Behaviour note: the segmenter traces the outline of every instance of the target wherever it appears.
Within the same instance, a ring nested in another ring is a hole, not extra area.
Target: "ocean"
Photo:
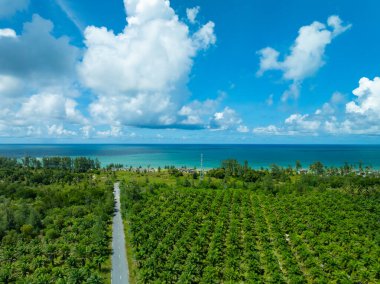
[[[315,161],[320,161],[327,166],[342,166],[345,162],[358,166],[361,161],[364,166],[370,166],[376,169],[380,169],[380,145],[255,145],[205,145],[195,144],[191,145],[155,144],[134,145],[128,144],[15,144],[0,144],[0,156],[20,158],[26,156],[40,157],[49,156],[67,156],[74,157],[83,156],[93,158],[98,158],[103,167],[114,162],[125,166],[160,167],[167,165],[193,167],[199,168],[201,164],[201,155],[203,155],[203,168],[210,168],[218,167],[222,160],[232,158],[243,163],[246,159],[253,168],[269,167],[272,163],[284,167],[293,166],[298,159],[305,168]]]

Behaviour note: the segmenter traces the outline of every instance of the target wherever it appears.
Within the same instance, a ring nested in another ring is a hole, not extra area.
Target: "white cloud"
[[[86,125],[84,126],[79,129],[82,134],[85,138],[89,138],[94,130],[95,130],[94,127],[93,127],[90,125]]]
[[[320,116],[315,116],[307,114],[301,115],[303,114],[295,113],[286,118],[282,124],[278,126],[272,124],[267,126],[263,126],[257,127],[253,129],[253,133],[259,135],[280,135],[284,136],[305,135],[319,135],[320,130],[322,122]]]
[[[323,134],[338,135],[380,135],[380,78],[376,77],[372,80],[365,78],[360,79],[359,83],[359,87],[352,91],[356,99],[345,104],[346,99],[343,94],[336,92],[332,95],[329,101],[325,103],[312,114],[300,114],[298,113],[290,115],[280,126],[270,125],[266,127],[256,127],[253,132],[257,134],[266,135],[276,134],[277,135],[300,135],[305,134],[310,135],[319,135]]]
[[[380,135],[380,78],[376,77],[372,80],[364,77],[359,80],[359,87],[352,91],[356,98],[345,105],[345,109],[346,115],[343,121],[337,121],[331,124],[330,132],[334,132],[334,134],[339,134],[343,133],[347,134],[368,135]]]
[[[18,35],[14,29],[0,29],[0,54],[7,54],[0,59],[0,135],[12,137],[61,137],[78,136],[86,138],[95,137],[135,137],[135,133],[130,134],[122,132],[125,126],[160,128],[207,129],[226,129],[244,132],[249,130],[242,122],[235,110],[228,107],[219,112],[223,95],[214,100],[209,99],[202,102],[189,100],[190,92],[186,89],[194,58],[198,53],[209,48],[216,43],[214,22],[208,22],[192,32],[185,23],[181,22],[167,0],[124,0],[127,13],[127,23],[122,33],[116,34],[104,27],[87,27],[84,32],[85,46],[82,59],[79,48],[72,46],[67,37],[55,37],[53,23],[34,14],[32,20],[24,24],[23,28]],[[88,106],[89,118],[85,117],[77,101],[83,87],[88,88],[96,97]],[[56,1],[66,12],[69,12],[64,0]],[[199,11],[198,7],[191,16],[198,23],[196,15]]]
[[[15,30],[7,28],[3,29],[0,29],[0,39],[1,37],[5,37],[16,38],[17,36]]]
[[[3,18],[9,17],[15,14],[16,12],[24,10],[28,7],[30,1],[28,0],[1,0],[0,3],[0,19]]]
[[[97,131],[97,135],[101,137],[119,137],[123,135],[123,132],[121,127],[119,126],[111,126],[109,130],[101,131]]]
[[[183,124],[194,125],[199,125],[203,123],[201,116],[202,113],[200,113],[199,109],[193,109],[192,106],[188,105],[185,105],[180,109],[178,113],[180,116],[184,116],[186,117],[182,122]],[[198,101],[192,103],[193,105],[200,104]]]
[[[62,124],[60,125],[53,124],[53,125],[47,127],[48,129],[48,133],[49,135],[54,137],[69,136],[75,136],[78,134],[74,131],[70,130],[64,128]]]
[[[203,102],[196,100],[188,104],[183,106],[178,112],[180,118],[179,123],[185,125],[193,126],[197,128],[204,128],[208,123],[209,118],[216,112],[221,103],[225,96],[225,93],[221,92],[216,100],[209,99]]]
[[[343,25],[343,23],[339,16],[335,15],[328,17],[328,26],[332,27],[333,29],[333,37],[334,37],[346,31],[351,28],[352,25],[351,24],[347,25]]]
[[[318,118],[313,117],[307,114],[303,115],[296,113],[298,114],[293,114],[286,118],[284,122],[281,126],[272,125],[261,127],[257,127],[253,129],[253,133],[259,135],[280,135],[284,136],[305,135],[318,135],[320,130],[321,122]]]
[[[279,135],[281,134],[281,130],[277,127],[274,125],[270,125],[266,127],[258,127],[254,128],[252,132],[255,134],[264,135]]]
[[[105,27],[88,27],[85,31],[85,40],[86,48],[82,62],[79,67],[80,76],[84,85],[92,90],[97,94],[98,98],[90,107],[90,114],[100,123],[111,123],[117,122],[124,125],[147,127],[169,127],[177,124],[177,113],[188,98],[188,92],[186,86],[194,58],[199,50],[205,49],[215,42],[214,25],[211,21],[191,35],[187,26],[180,21],[168,1],[160,0],[125,0],[128,24],[122,33],[116,35]]]
[[[87,121],[77,109],[77,103],[73,99],[67,98],[58,94],[41,93],[32,96],[26,101],[22,105],[20,110],[17,114],[18,117],[28,122],[33,121],[39,121],[43,122],[47,120],[56,120],[61,121],[61,120],[76,124],[83,124],[87,122]]]
[[[207,49],[212,45],[216,43],[216,37],[214,33],[214,29],[215,25],[214,23],[210,21],[201,27],[193,36],[193,43],[196,49]]]
[[[334,117],[330,118],[330,120],[326,120],[324,126],[324,130],[328,133],[334,135],[373,135],[380,136],[380,124],[377,122],[364,119],[358,119],[354,117],[348,116],[343,120],[339,121]]]
[[[283,79],[293,81],[289,90],[285,94],[284,92],[283,100],[287,100],[289,98],[297,98],[299,94],[300,83],[306,78],[312,76],[325,64],[324,57],[326,46],[330,44],[335,37],[347,30],[352,26],[350,25],[343,25],[341,19],[337,16],[333,15],[328,18],[327,25],[316,21],[309,25],[301,27],[298,32],[298,36],[290,49],[290,54],[286,56],[283,61],[279,60],[280,53],[271,47],[266,47],[258,52],[260,56],[260,68],[257,75],[261,75],[270,70],[279,70],[283,72]]]
[[[353,93],[357,98],[353,101],[346,104],[346,113],[358,114],[363,115],[367,117],[373,117],[380,118],[380,78],[376,77],[372,80],[364,77],[359,80],[359,87],[354,90]]]
[[[279,61],[278,58],[280,54],[279,52],[274,49],[270,47],[266,47],[257,52],[260,56],[260,68],[257,72],[257,76],[262,76],[265,72],[269,70],[273,70],[282,69],[282,65]]]
[[[26,95],[29,92],[37,92],[41,89],[53,86],[60,86],[69,84],[74,80],[75,74],[75,67],[79,54],[78,48],[70,45],[68,38],[64,37],[57,38],[52,35],[53,27],[52,22],[44,19],[37,15],[33,15],[32,21],[24,24],[22,33],[16,36],[14,31],[10,30],[1,32],[9,36],[0,36],[0,54],[6,54],[6,56],[0,56],[0,75],[4,78],[12,78],[19,81],[19,88],[15,88],[14,96]],[[20,91],[23,87],[23,92]]]
[[[197,6],[192,8],[187,8],[186,10],[186,14],[188,19],[190,23],[195,24],[196,22],[196,18],[200,10],[200,8],[201,7]]]
[[[238,115],[235,110],[230,108],[231,107],[225,107],[223,111],[219,112],[216,112],[210,122],[210,128],[216,130],[231,130],[244,129],[245,126],[242,125],[242,120]]]
[[[19,137],[31,136],[36,137],[60,137],[77,135],[83,132],[77,131],[81,125],[88,125],[88,121],[77,108],[77,104],[75,100],[64,95],[51,93],[39,93],[26,98],[22,98],[20,103],[15,106],[11,104],[9,108],[2,108],[0,114],[0,126],[4,125],[7,127],[0,127],[0,136]]]
[[[285,120],[285,124],[293,130],[299,132],[307,132],[314,133],[319,129],[321,122],[313,119],[307,114],[303,115],[299,114],[292,114],[286,119]]]
[[[70,128],[76,128],[89,122],[81,113],[74,98],[80,95],[76,85],[76,66],[79,55],[79,49],[70,45],[68,37],[54,37],[53,32],[53,26],[52,22],[44,19],[37,15],[33,15],[31,22],[25,23],[19,36],[13,29],[0,29],[0,54],[6,54],[6,56],[0,56],[0,125],[7,125],[6,130],[2,127],[0,135],[4,133],[11,137],[37,136],[39,137],[72,135]]]

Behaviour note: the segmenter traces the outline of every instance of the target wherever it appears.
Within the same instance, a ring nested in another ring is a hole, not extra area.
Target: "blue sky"
[[[105,143],[109,142],[132,143],[379,143],[380,127],[380,24],[377,13],[380,9],[380,2],[373,0],[351,1],[247,0],[243,1],[115,0],[0,0],[0,143]]]

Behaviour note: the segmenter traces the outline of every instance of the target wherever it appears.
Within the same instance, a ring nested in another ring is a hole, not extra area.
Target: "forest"
[[[122,208],[124,215],[132,283],[380,283],[380,222],[380,175],[369,168],[355,169],[347,164],[339,168],[327,168],[319,162],[313,163],[307,171],[301,171],[300,162],[293,168],[284,168],[274,165],[268,169],[251,169],[247,163],[241,165],[235,160],[223,161],[220,168],[207,171],[201,176],[173,170],[162,171],[154,173],[142,172],[137,173],[119,172],[118,177],[122,182]]]
[[[113,211],[113,184],[107,176],[99,171],[100,165],[97,161],[86,158],[72,158],[56,157],[39,159],[28,157],[21,160],[6,158],[0,158],[0,283],[110,283],[110,243],[111,237],[110,230]]]
[[[219,168],[202,171],[168,166],[154,170],[126,168],[119,164],[102,167],[98,161],[85,158],[53,157],[38,159],[31,157],[16,159],[0,157],[0,283],[110,283],[112,217],[114,213],[113,182],[120,181],[122,210],[131,283],[380,283],[380,176],[378,171],[361,165],[356,167],[346,164],[339,168],[327,167],[317,161],[306,169],[297,161],[294,167],[272,166],[266,169],[256,169],[232,159],[223,161]]]

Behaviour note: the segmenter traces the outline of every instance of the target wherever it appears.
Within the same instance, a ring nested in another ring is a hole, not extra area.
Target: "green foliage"
[[[345,189],[330,189],[331,184],[340,184],[336,177],[309,174],[296,176],[292,181],[290,174],[283,178],[285,170],[273,167],[271,171],[263,171],[259,181],[252,185],[245,185],[246,189],[236,189],[238,185],[232,187],[232,181],[225,181],[228,186],[224,189],[221,182],[217,190],[202,189],[198,186],[213,183],[207,179],[192,187],[183,187],[181,178],[177,183],[179,188],[157,188],[152,191],[140,186],[136,195],[133,183],[124,185],[122,189],[122,208],[128,221],[131,246],[138,282],[145,283],[305,283],[376,283],[380,281],[378,258],[380,254],[379,238],[380,226],[378,220],[380,212],[380,194],[378,188],[379,179],[374,177],[342,176],[343,181],[348,179],[355,184],[372,185],[372,191],[348,193]],[[233,162],[229,174],[238,171]]]
[[[170,168],[169,166],[168,171],[171,176],[178,177],[183,176],[183,173],[173,166],[171,167]]]
[[[318,161],[316,162],[312,164],[311,164],[309,168],[310,168],[311,172],[315,173],[313,174],[321,175],[323,174],[325,169],[324,170],[324,165],[320,162]]]
[[[30,168],[32,159],[25,158],[22,165],[9,160],[0,158],[0,164],[4,166],[0,172],[0,283],[104,283],[108,277],[109,272],[102,266],[109,257],[110,253],[109,245],[110,239],[109,228],[113,211],[113,199],[112,188],[105,186],[100,180],[95,184],[92,171],[87,173],[70,172],[76,167],[79,172],[85,171],[85,167],[80,166],[84,160],[78,160],[78,165],[68,169],[70,159],[58,159],[46,160],[41,168]],[[60,160],[60,169],[44,168],[50,166]]]

